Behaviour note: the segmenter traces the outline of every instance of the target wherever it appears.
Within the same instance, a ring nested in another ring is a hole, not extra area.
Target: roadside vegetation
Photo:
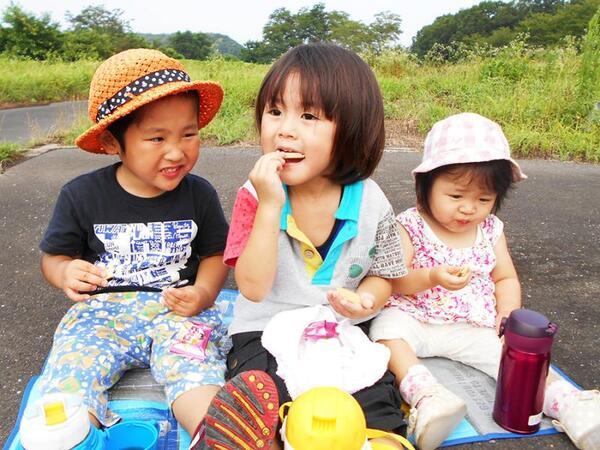
[[[397,129],[409,136],[422,136],[434,122],[459,111],[473,111],[495,119],[503,125],[516,155],[523,157],[541,157],[600,162],[600,119],[594,111],[595,99],[600,100],[600,91],[593,87],[590,92],[582,88],[584,59],[574,42],[555,49],[545,50],[530,48],[522,41],[518,40],[492,53],[468,51],[457,62],[445,63],[432,58],[427,62],[421,63],[405,52],[389,51],[377,56],[364,55],[375,71],[383,92],[386,116],[392,129]],[[268,65],[228,61],[221,58],[207,61],[183,61],[192,78],[219,80],[227,94],[218,117],[203,133],[203,137],[222,145],[256,141],[253,120],[253,102],[261,80],[268,69]],[[45,69],[40,71],[40,63],[0,59],[0,86],[11,85],[10,89],[0,88],[0,103],[32,103],[75,98],[86,99],[88,85],[97,62],[84,61],[79,63],[43,63]],[[88,124],[83,119],[73,130],[67,130],[61,137],[68,145]],[[598,83],[593,73],[588,76],[594,85]]]
[[[424,39],[450,26],[481,15],[481,8],[474,7],[451,16],[444,16],[417,34],[418,52],[389,45],[400,32],[400,18],[389,14],[379,15],[379,28],[372,24],[363,29],[364,36],[371,36],[374,44],[357,49],[375,71],[383,91],[388,134],[388,145],[419,147],[423,136],[433,123],[450,114],[463,111],[477,112],[498,121],[504,128],[517,157],[536,157],[600,163],[600,8],[585,28],[581,25],[562,38],[538,30],[534,37],[526,33],[509,34],[511,39],[497,46],[499,33],[509,36],[499,23],[485,29],[482,22],[470,37],[445,43],[440,39],[427,47]],[[188,59],[183,62],[193,79],[215,79],[224,86],[225,99],[219,115],[202,133],[203,140],[220,145],[257,143],[252,117],[254,98],[270,62],[248,62],[213,53],[207,60]],[[0,51],[0,106],[86,98],[89,82],[101,58],[85,57],[72,62],[55,56],[39,60]],[[319,18],[336,19],[351,27],[361,25],[351,23],[338,11],[326,12],[322,4],[292,14],[284,8],[276,10],[264,28],[264,41],[247,44],[245,51],[261,52],[262,57],[271,60],[298,40],[311,40],[302,36],[300,23],[317,23]],[[544,12],[532,9],[542,4],[532,0],[519,0],[512,2],[483,2],[487,8],[511,8],[520,14],[515,20],[515,30],[524,30],[533,17],[539,17],[539,23],[554,24],[553,18],[571,14],[588,17],[591,5],[600,4],[600,0],[547,1]],[[75,137],[89,125],[88,118],[82,118],[72,128],[58,132],[34,143],[53,142],[72,144]],[[289,22],[298,25],[293,36],[274,36],[275,31],[290,28],[278,26]],[[81,23],[72,32],[81,32],[84,21],[81,15],[72,23]],[[5,146],[0,159],[11,153],[13,146]],[[545,45],[540,44],[540,36],[554,39]],[[312,33],[328,31],[311,25]],[[330,32],[341,33],[339,26]]]
[[[12,143],[6,143],[0,142],[0,174],[3,170],[3,166],[8,163],[11,163],[14,159],[18,158],[20,154],[23,150],[19,145]]]

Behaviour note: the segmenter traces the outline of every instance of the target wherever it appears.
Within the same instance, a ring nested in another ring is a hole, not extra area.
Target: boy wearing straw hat
[[[82,396],[96,425],[110,426],[119,419],[107,407],[107,391],[128,368],[150,366],[156,381],[164,385],[167,399],[181,425],[191,434],[202,419],[212,398],[224,383],[225,359],[229,346],[226,330],[213,303],[228,273],[222,259],[228,228],[216,191],[206,180],[190,173],[199,155],[199,129],[211,122],[221,104],[224,93],[218,84],[208,81],[192,81],[181,64],[156,50],[134,49],[117,54],[100,65],[91,82],[89,97],[89,116],[96,123],[75,141],[82,150],[118,156],[121,161],[72,180],[61,189],[52,218],[41,243],[43,274],[50,284],[62,290],[74,303],[57,328],[52,349],[40,379],[41,394],[56,392],[76,393]]]

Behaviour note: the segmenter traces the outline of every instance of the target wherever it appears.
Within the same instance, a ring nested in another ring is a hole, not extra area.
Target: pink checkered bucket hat
[[[527,178],[515,160],[510,157],[510,150],[508,142],[499,124],[478,114],[472,113],[460,113],[446,118],[435,123],[427,135],[425,142],[422,163],[412,171],[413,176],[418,173],[425,173],[442,166],[453,164],[491,161],[496,160],[507,160],[512,163],[513,171],[513,181],[520,181]]]

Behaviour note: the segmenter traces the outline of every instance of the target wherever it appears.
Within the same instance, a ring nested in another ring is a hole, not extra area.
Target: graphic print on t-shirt
[[[192,219],[175,221],[143,223],[101,224],[94,224],[94,233],[104,245],[106,251],[99,255],[96,265],[104,267],[113,278],[109,282],[109,286],[130,285],[148,286],[158,288],[169,285],[179,280],[179,270],[185,267],[192,252],[191,244],[197,233],[198,227]]]

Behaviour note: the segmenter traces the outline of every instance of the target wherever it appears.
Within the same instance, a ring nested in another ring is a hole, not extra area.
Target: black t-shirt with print
[[[159,290],[164,287],[193,283],[201,258],[223,253],[229,228],[216,192],[209,181],[189,173],[175,189],[153,198],[141,198],[128,193],[117,183],[116,174],[118,163],[75,178],[62,187],[50,222],[40,245],[42,251],[49,254],[77,257],[106,268],[111,277],[108,290]]]

